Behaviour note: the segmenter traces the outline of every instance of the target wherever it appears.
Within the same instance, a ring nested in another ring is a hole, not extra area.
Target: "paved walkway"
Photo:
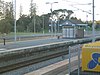
[[[51,39],[46,39],[42,40],[44,39],[40,40],[36,40],[24,41],[13,43],[6,43],[5,47],[2,42],[2,44],[0,44],[0,48],[1,50],[6,49],[12,49],[25,47],[34,46],[38,45],[47,44],[58,42],[69,41],[76,40],[74,39],[60,39],[55,38]]]

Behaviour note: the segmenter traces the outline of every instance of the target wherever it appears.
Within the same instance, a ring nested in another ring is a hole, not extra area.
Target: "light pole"
[[[34,15],[34,33],[36,33],[36,28],[35,23],[36,25],[35,21],[36,21],[35,17],[35,13]]]
[[[94,0],[93,0],[93,4],[92,2],[93,6],[92,5],[93,10],[93,14],[92,16],[93,18],[92,29],[92,35],[93,39],[92,37],[92,42],[95,42],[95,29],[94,18]]]
[[[44,12],[43,14],[43,35],[44,33]]]
[[[13,3],[13,7],[14,19],[14,40],[16,43],[16,0],[12,1]]]
[[[50,4],[51,6],[51,10],[50,8],[51,12],[51,31],[53,35],[53,20],[52,22],[53,18],[52,7],[52,5],[55,3],[59,3],[57,2],[46,2],[46,4]]]
[[[86,23],[87,25],[85,26],[86,30],[85,28],[85,34],[88,35],[88,16],[87,11],[86,13]]]
[[[14,25],[15,37],[15,43],[16,41],[16,0],[15,1],[15,13],[14,17],[15,15],[14,21]]]
[[[56,38],[57,28],[56,30],[56,25],[57,21],[55,19],[55,25],[54,23],[55,27],[54,30],[55,28],[55,36]]]

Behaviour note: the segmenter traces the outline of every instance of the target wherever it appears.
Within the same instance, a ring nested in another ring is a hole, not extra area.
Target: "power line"
[[[83,3],[74,2],[67,0],[62,0],[68,2],[73,3],[73,5],[91,5],[93,3],[87,3],[83,4]]]
[[[80,11],[85,12],[89,14],[93,15],[91,12],[78,8],[72,5],[68,5],[70,6],[77,9],[78,10],[82,10]],[[100,15],[100,14],[94,14],[96,15]]]
[[[69,0],[63,0],[63,1],[70,2],[70,3],[73,3],[69,5],[70,6],[77,9],[77,10],[81,10],[82,12],[85,12],[92,15],[93,15],[91,12],[75,7],[76,5],[92,5],[93,3],[85,3],[86,4],[70,1]],[[100,14],[95,14],[95,15],[100,15]],[[94,6],[95,8],[96,6]],[[74,5],[75,5],[75,6]]]
[[[84,10],[76,7],[72,5],[68,5],[70,6],[77,9],[78,10],[82,10],[80,11],[85,12],[89,14],[93,14],[92,13]]]

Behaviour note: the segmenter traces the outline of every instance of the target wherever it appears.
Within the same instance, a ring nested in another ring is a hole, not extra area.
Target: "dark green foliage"
[[[44,14],[40,16],[42,21],[42,29],[43,27],[43,17],[44,19],[44,28],[47,32],[49,29],[49,21],[50,13],[46,14]]]
[[[11,29],[11,25],[9,21],[5,19],[4,19],[0,21],[0,31],[3,35],[5,32],[6,34],[10,33]]]
[[[29,28],[28,30],[29,24],[31,21],[30,17],[26,15],[22,15],[17,21],[17,31],[20,32],[28,32]]]
[[[18,25],[16,25],[17,29],[17,32],[34,32],[34,25],[35,23],[35,29],[36,31],[35,32],[43,32],[43,24],[44,26],[44,31],[48,32],[49,30],[49,25],[51,22],[50,21],[51,13],[41,15],[41,16],[36,15],[36,13],[34,10],[34,14],[30,15],[32,16],[25,15],[19,16],[21,17],[17,20],[16,24]],[[7,8],[6,13],[5,19],[4,19],[0,21],[0,32],[3,33],[9,33],[14,31],[14,21],[12,11],[13,10],[8,10]],[[53,12],[53,16],[54,14],[57,18],[57,23],[56,21],[57,25],[57,26],[62,23],[67,19],[75,19],[79,20],[75,17],[71,17],[71,14],[73,14],[73,11],[71,10],[64,9],[60,9],[58,10],[54,10]],[[35,15],[35,19],[34,21],[34,17]],[[59,13],[63,12],[62,13],[62,14]],[[12,9],[12,7],[10,8]]]
[[[17,31],[20,32],[34,32],[34,16],[30,17],[26,15],[22,15],[17,21]],[[35,15],[35,26],[36,32],[41,32],[43,27],[43,17],[41,16]],[[49,22],[45,19],[46,17],[44,15],[45,23],[44,21],[45,25],[47,21],[47,23]],[[46,25],[45,27],[47,27]]]
[[[13,4],[9,3],[9,7],[8,8],[8,4],[5,10],[5,19],[0,20],[0,31],[2,34],[7,33],[7,34],[11,32],[12,31],[14,30],[12,30],[13,28],[14,21],[13,16],[13,10],[12,12],[13,8],[12,10],[12,5]],[[3,12],[1,16],[4,14]]]

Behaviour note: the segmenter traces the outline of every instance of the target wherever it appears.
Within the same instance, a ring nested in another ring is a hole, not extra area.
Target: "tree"
[[[31,18],[31,21],[29,25],[29,28],[31,32],[34,32],[34,27],[33,24],[34,24],[34,22],[35,22],[35,29],[36,31],[35,32],[40,32],[42,30],[42,20],[41,17],[37,15],[35,15],[35,21],[34,21],[34,18]],[[33,17],[34,17],[34,16]]]
[[[65,17],[68,19],[70,19],[70,17],[74,12],[71,10],[67,10],[68,15]]]
[[[70,17],[73,13],[73,11],[72,10],[62,9],[57,9],[59,10],[55,10],[54,9],[53,14],[57,16],[58,20],[62,21],[70,18]]]
[[[10,33],[11,29],[11,25],[7,19],[2,19],[0,22],[0,31],[2,34],[6,33],[6,34]]]
[[[5,10],[5,12],[1,13],[5,15],[4,17],[0,22],[0,31],[3,35],[3,33],[7,33],[7,34],[11,32],[11,30],[13,27],[13,7],[11,2],[6,2],[5,5],[5,9],[3,6],[3,10]]]
[[[33,0],[31,0],[30,7],[30,11],[29,9],[31,18],[33,15],[36,15],[36,11],[37,7],[36,9],[36,3],[33,3]]]
[[[26,15],[22,15],[17,21],[17,31],[20,32],[28,32],[29,30],[29,23],[31,22],[31,18],[30,17]]]
[[[41,16],[36,15],[36,7],[35,9],[36,5],[34,7],[33,3],[34,4],[32,1],[34,0],[31,0],[31,4],[30,4],[31,6],[30,11],[30,15],[29,16],[27,15],[22,15],[17,21],[17,31],[20,32],[39,32],[43,31],[43,25],[44,23],[45,30],[48,31],[49,30],[49,26],[50,22],[51,13],[41,15]],[[60,24],[62,20],[62,23],[65,19],[66,21],[66,18],[68,15],[67,11],[69,10],[60,9],[58,10],[54,10],[53,12],[53,16],[56,16],[57,18],[57,22],[58,20]],[[43,20],[44,18],[44,22]],[[71,16],[71,13],[70,14]],[[62,18],[63,17],[65,18]]]
[[[4,15],[5,13],[5,18],[9,23],[11,26],[10,25],[11,29],[10,27],[11,31],[9,32],[14,31],[14,22],[13,9],[13,4],[10,2],[6,2],[5,8],[5,12]]]
[[[49,31],[49,25],[51,22],[50,21],[51,13],[46,13],[48,14],[44,14],[40,16],[42,21],[42,25],[43,23],[43,19],[42,19],[44,16],[44,25],[45,31],[49,32],[47,31]]]
[[[54,10],[53,12],[53,16],[56,16],[57,20],[56,18],[57,23],[56,21],[57,25],[58,33],[59,31],[59,24],[63,23],[66,19],[70,19],[70,17],[73,13],[73,11],[72,10],[62,9],[57,9],[59,10]],[[61,29],[61,28],[60,27],[60,29]]]
[[[44,28],[46,32],[49,30],[49,18],[51,14],[49,12],[48,14],[44,14],[40,16],[42,23],[42,27],[43,29],[43,25],[44,23]],[[44,21],[44,22],[43,23],[43,21]]]
[[[32,25],[35,25],[33,26],[34,30],[34,34],[36,31],[36,24],[35,20],[36,22],[36,17],[35,19],[36,15],[36,3],[33,3],[33,0],[31,0],[30,7],[30,16],[32,19],[32,23],[35,23]],[[33,22],[33,21],[34,21],[34,22]]]
[[[69,19],[73,19],[78,20],[77,17],[72,17]]]
[[[99,29],[100,31],[100,20],[96,21],[96,29]]]
[[[2,17],[4,16],[3,10],[4,8],[3,3],[4,5],[3,1],[0,0],[0,17]],[[0,18],[0,19],[1,19],[2,18]]]
[[[20,10],[19,17],[23,16],[22,15],[23,10],[22,9],[22,5],[20,5]]]
[[[88,21],[89,28],[90,26],[92,29],[92,21]]]

